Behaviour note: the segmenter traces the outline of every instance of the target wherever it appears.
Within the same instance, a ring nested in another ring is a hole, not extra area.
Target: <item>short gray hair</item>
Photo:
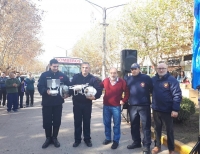
[[[85,64],[90,66],[89,62],[83,62],[81,65],[81,66]]]

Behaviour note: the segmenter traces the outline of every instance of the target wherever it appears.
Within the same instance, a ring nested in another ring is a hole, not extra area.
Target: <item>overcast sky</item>
[[[39,58],[47,62],[54,57],[65,56],[65,50],[68,50],[70,52],[71,48],[75,45],[76,41],[80,39],[86,31],[90,29],[92,25],[96,22],[102,22],[102,16],[103,12],[102,9],[95,6],[91,4],[84,0],[43,0],[38,2],[38,0],[32,0],[38,3],[39,8],[45,11],[45,13],[42,24],[42,31],[40,39],[44,45],[43,44],[43,48],[46,52]],[[123,4],[130,2],[132,0],[89,0],[98,5],[106,8]],[[107,14],[107,19],[116,18],[119,13],[121,12],[123,7],[119,7],[107,10],[108,16]]]

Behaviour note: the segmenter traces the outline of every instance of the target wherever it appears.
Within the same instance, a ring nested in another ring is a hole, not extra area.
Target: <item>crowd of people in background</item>
[[[191,84],[191,82],[187,76],[186,75],[184,71],[179,71],[181,72],[173,72],[172,75],[173,76],[177,79],[179,83],[190,84]]]
[[[31,106],[33,106],[34,100],[34,86],[35,80],[31,73],[28,73],[27,77],[25,77],[21,76],[20,72],[10,72],[8,75],[10,76],[6,76],[5,72],[2,72],[0,78],[0,106],[3,107],[7,107],[7,111],[10,112],[13,110],[15,112],[19,111],[17,110],[25,107],[23,100],[24,94],[25,92],[26,98],[26,107],[30,106],[29,105],[29,100],[31,100]],[[32,99],[29,99],[30,98]]]

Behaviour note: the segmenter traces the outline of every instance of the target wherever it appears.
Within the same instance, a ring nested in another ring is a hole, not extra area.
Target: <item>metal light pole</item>
[[[105,74],[106,62],[106,28],[108,25],[106,22],[106,12],[107,10],[112,8],[122,6],[127,4],[123,4],[119,5],[106,8],[104,6],[104,8],[98,5],[87,0],[85,0],[91,4],[96,6],[102,9],[103,11],[103,21],[102,26],[103,24],[103,45],[102,52],[103,50],[102,63],[102,79],[105,79],[106,73]]]
[[[55,46],[64,50],[65,50],[66,58],[68,54],[66,49],[62,48],[63,47]]]

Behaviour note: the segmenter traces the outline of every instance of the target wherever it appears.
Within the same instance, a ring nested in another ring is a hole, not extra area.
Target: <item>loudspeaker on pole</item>
[[[130,73],[130,69],[132,64],[135,63],[137,63],[137,50],[127,49],[125,49],[121,51],[121,69],[122,77],[123,77],[128,73]]]

